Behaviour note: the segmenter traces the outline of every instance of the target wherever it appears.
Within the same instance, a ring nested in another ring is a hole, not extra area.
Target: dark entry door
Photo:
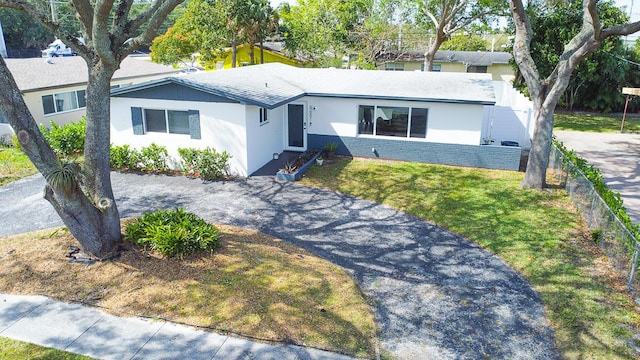
[[[300,104],[288,104],[287,113],[287,147],[291,150],[306,150],[306,126],[304,116],[304,105]]]

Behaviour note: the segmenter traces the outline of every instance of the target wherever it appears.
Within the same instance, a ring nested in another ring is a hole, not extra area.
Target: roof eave
[[[360,99],[383,100],[397,100],[421,102],[450,103],[480,105],[495,105],[496,100],[478,100],[456,99],[430,98],[413,97],[393,96],[371,95],[345,94],[337,94],[315,93],[307,93],[306,96],[325,97],[345,98]]]

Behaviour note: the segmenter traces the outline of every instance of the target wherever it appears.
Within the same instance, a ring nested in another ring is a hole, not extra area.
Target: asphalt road
[[[640,134],[598,133],[554,130],[555,137],[564,143],[567,148],[573,150],[581,157],[600,169],[606,183],[615,191],[620,193],[629,216],[635,224],[640,224]]]

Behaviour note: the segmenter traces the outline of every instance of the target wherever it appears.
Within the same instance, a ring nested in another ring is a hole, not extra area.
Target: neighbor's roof
[[[52,58],[52,63],[46,63],[47,58],[4,59],[20,90],[26,92],[86,84],[88,80],[88,73],[86,63],[82,57],[78,56]],[[170,75],[178,73],[176,69],[148,61],[141,58],[127,57],[121,64],[120,69],[113,75],[113,80],[121,80],[158,75]]]
[[[476,51],[458,51],[442,50],[437,52],[434,57],[434,62],[443,63],[463,63],[468,65],[481,66],[490,66],[496,64],[508,64],[512,57],[512,53],[504,52]],[[424,57],[425,51],[410,51],[405,53],[384,53],[378,58],[383,60],[400,62],[407,61],[424,61]]]
[[[485,104],[495,104],[495,98],[491,74],[482,74],[431,72],[396,72],[376,70],[359,70],[299,68],[277,63],[271,63],[231,69],[223,71],[203,72],[154,81],[113,90],[112,96],[125,96],[129,93],[172,83],[177,84],[244,103],[272,109],[307,95],[325,97],[401,100],[458,103]]]

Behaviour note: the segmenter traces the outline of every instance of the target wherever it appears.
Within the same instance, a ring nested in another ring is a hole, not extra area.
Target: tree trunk
[[[432,66],[435,55],[442,44],[444,42],[445,38],[444,34],[437,33],[434,41],[427,50],[424,55],[425,58],[424,63],[424,71],[432,71]]]
[[[263,36],[260,36],[260,64],[264,64],[264,40]]]
[[[249,50],[250,62],[251,64],[255,64],[254,57],[254,47],[253,43],[250,43],[249,46]]]
[[[546,105],[543,96],[538,96],[538,101],[533,102],[540,105],[534,105],[534,118],[535,128],[528,159],[526,172],[522,186],[526,188],[542,189],[546,184],[546,173],[552,141],[555,105],[557,100],[551,105]]]
[[[235,37],[232,40],[232,68],[234,68],[236,67],[237,59],[237,41]]]
[[[85,161],[90,169],[89,164],[95,164],[97,170],[94,176],[88,173],[82,173],[81,166],[74,166],[75,179],[61,183],[58,176],[63,165],[44,138],[23,99],[12,76],[2,59],[0,59],[0,106],[17,135],[24,152],[44,176],[47,182],[44,196],[52,205],[65,225],[80,244],[84,251],[97,256],[107,255],[112,250],[115,243],[121,238],[119,216],[111,190],[109,162],[109,92],[111,76],[98,76],[97,84],[90,84],[87,90],[87,96],[99,99],[97,108],[87,106],[87,129],[85,141]],[[99,73],[99,64],[90,71],[90,76],[96,77],[92,73]],[[98,144],[93,149],[91,143]],[[90,198],[85,195],[85,190],[89,194]]]

